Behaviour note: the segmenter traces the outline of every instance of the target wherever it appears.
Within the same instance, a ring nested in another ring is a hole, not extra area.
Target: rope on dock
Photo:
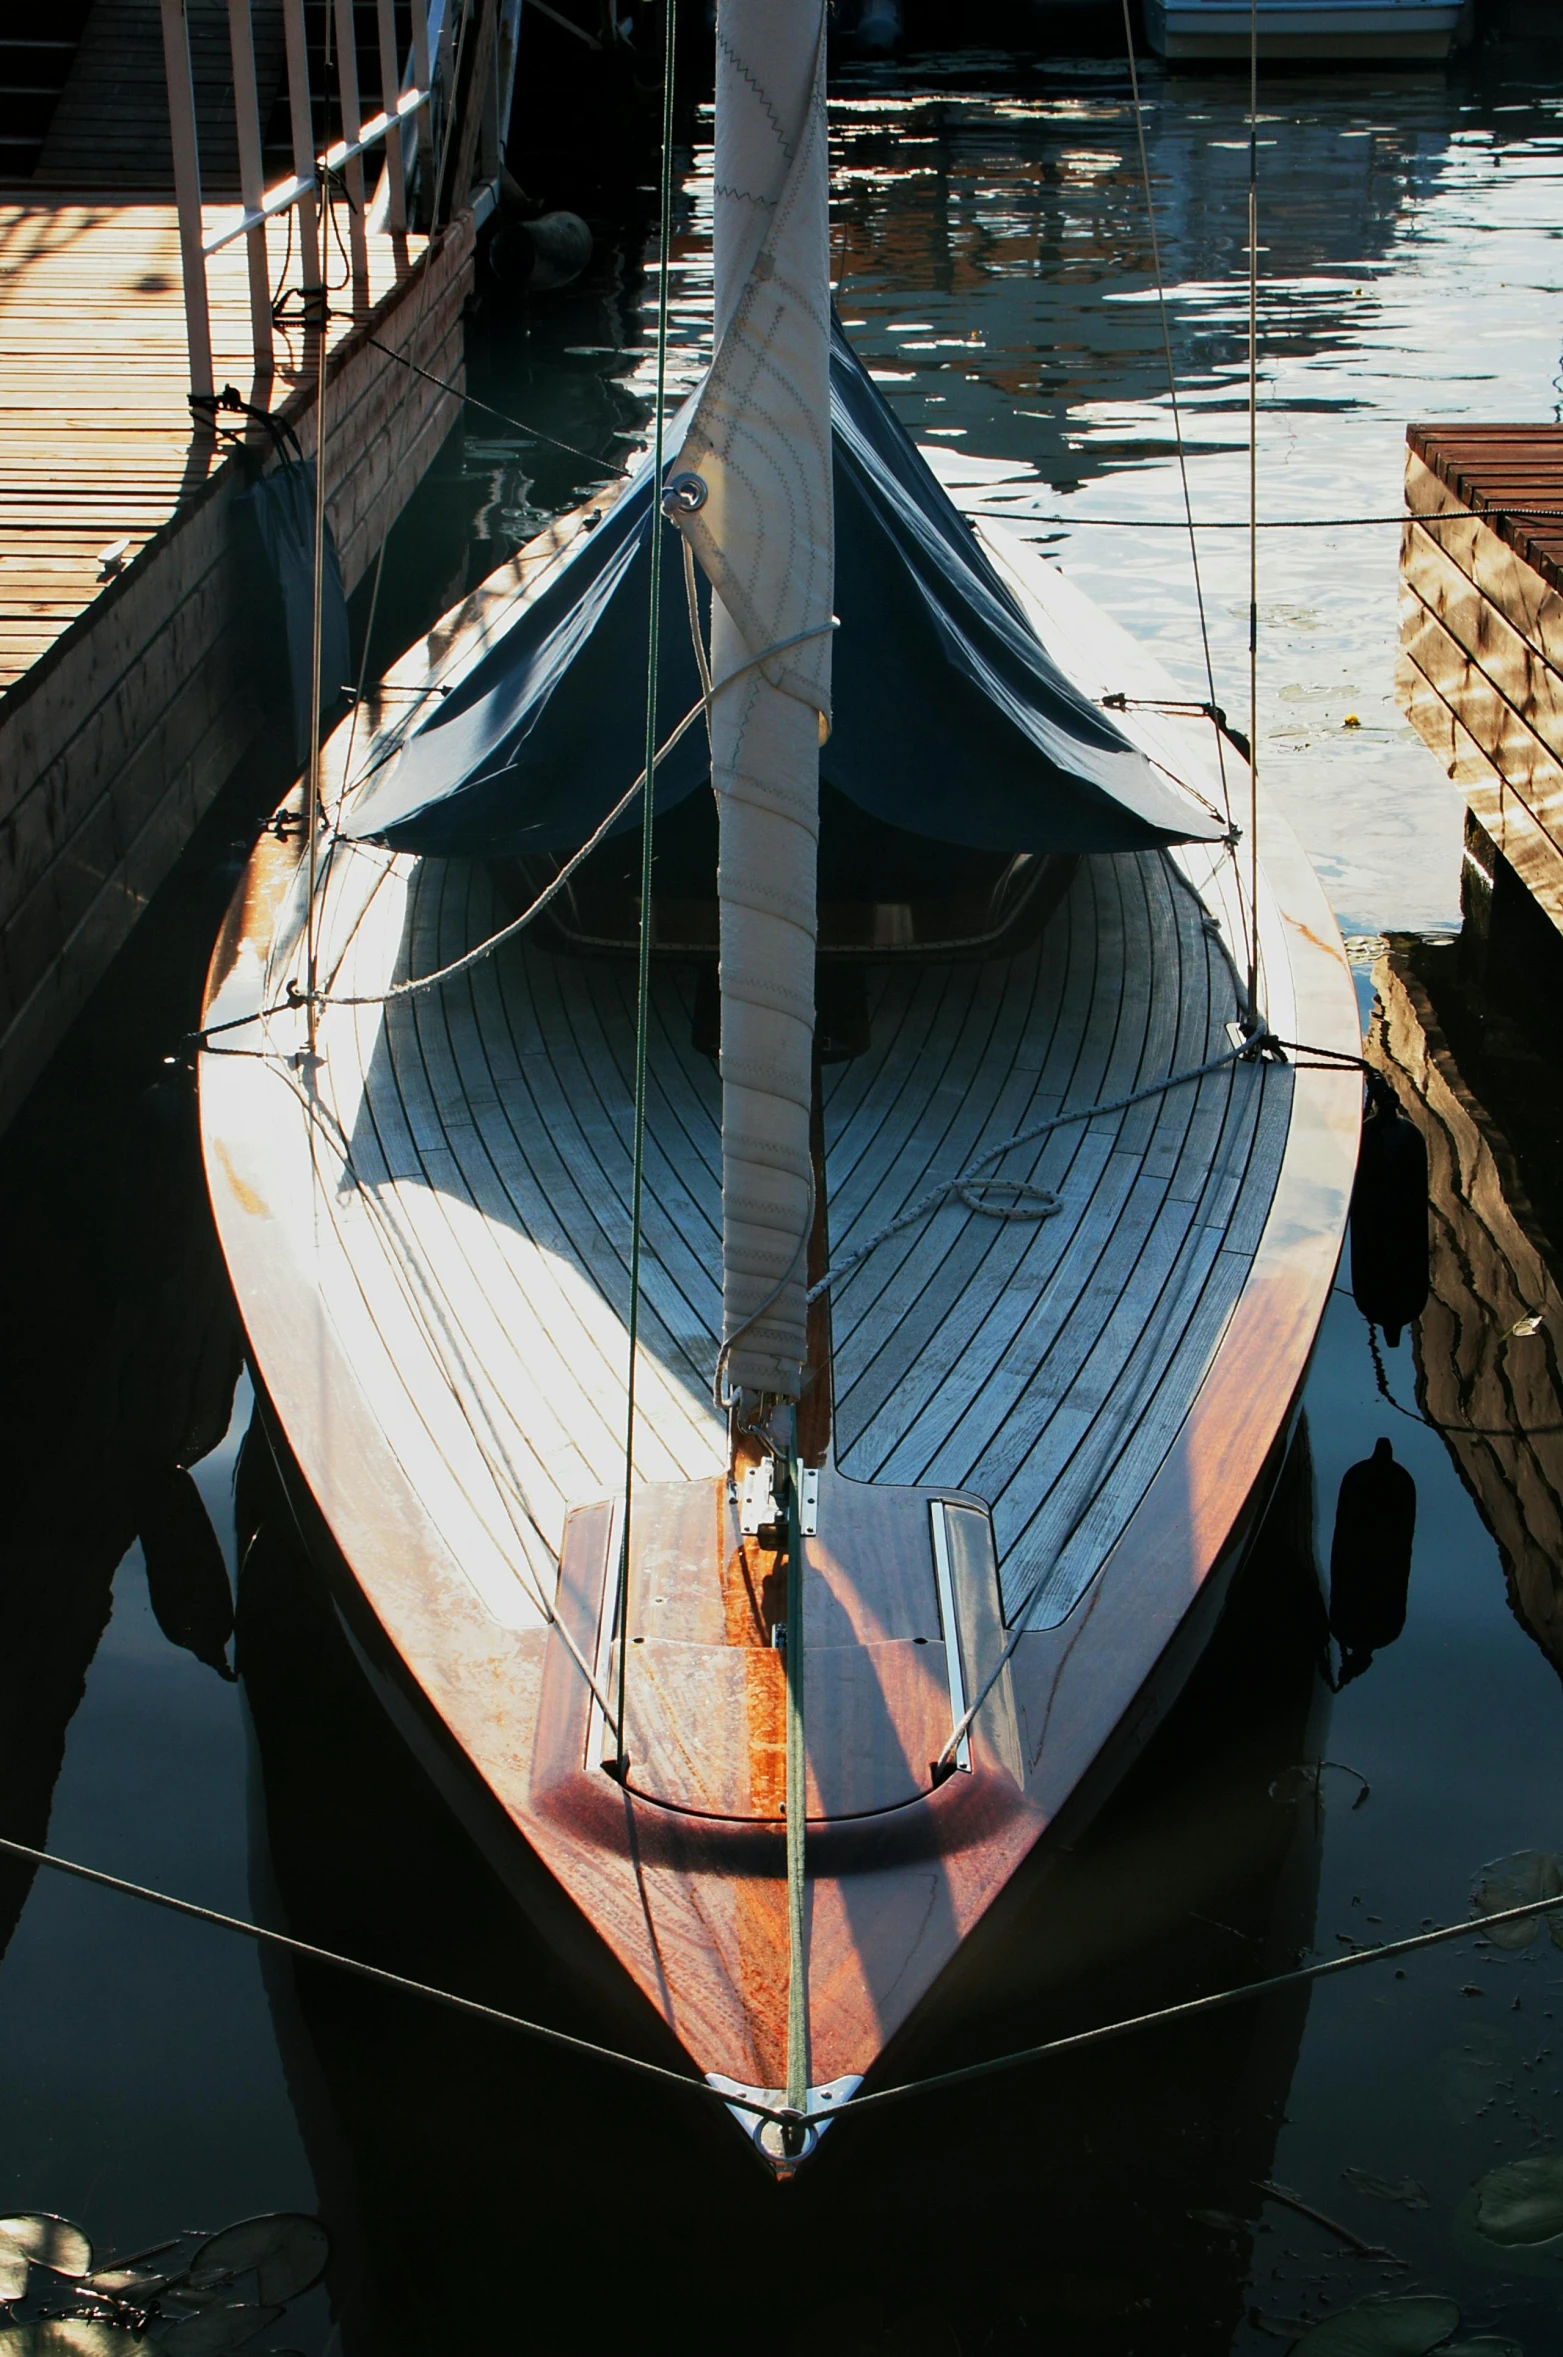
[[[722,2089],[678,2071],[263,1926],[0,1836],[0,1851],[319,1964],[521,2034],[551,2046],[767,2120],[796,2124],[799,2115],[788,2106],[771,2105]],[[1350,1971],[1546,1915],[1563,1916],[1563,1899],[1553,1895],[1417,1932],[1399,1940],[1353,1950],[1262,1979],[1052,2039],[990,2059],[855,2096],[832,2110],[833,2119],[990,2077],[1157,2027],[1188,2020]]]

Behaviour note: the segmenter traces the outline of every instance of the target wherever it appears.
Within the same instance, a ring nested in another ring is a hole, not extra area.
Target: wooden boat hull
[[[811,2111],[862,2077],[1042,1835],[1138,1750],[1168,1705],[1263,1504],[1335,1270],[1354,1163],[1360,1089],[1353,1073],[1233,1061],[1162,1091],[1224,1038],[1242,920],[1232,863],[1207,850],[1087,863],[1039,943],[996,966],[884,980],[871,1053],[842,1066],[821,1107],[832,1235],[861,1236],[973,1143],[1063,1105],[1080,1119],[1033,1150],[1026,1184],[1057,1181],[1058,1219],[1021,1230],[956,1204],[835,1290],[831,1422],[805,1591],[811,1689],[808,1962]],[[601,1691],[614,1681],[611,1499],[623,1473],[614,1368],[625,1004],[616,968],[526,951],[483,968],[461,1002],[327,1013],[315,1063],[280,986],[297,964],[301,851],[284,825],[257,850],[213,959],[208,1022],[265,1012],[259,1053],[214,1042],[202,1062],[203,1127],[213,1203],[257,1367],[286,1447],[379,1636],[372,1653],[401,1663],[422,1726],[462,1762],[495,1846],[512,1827],[587,1918],[702,2073],[731,2089],[775,2090],[786,2075],[785,1833],[775,1789],[776,1661],[722,1614],[729,1541],[710,1545],[711,1580],[631,1593],[631,1775],[603,1774]],[[684,1149],[653,1168],[637,1477],[682,1498],[720,1497],[725,1435],[704,1401],[717,1317],[703,1269],[713,1210],[709,1091],[674,975],[658,982],[655,1084]],[[465,948],[494,921],[477,879],[359,849],[329,878],[322,951],[343,998]],[[1337,933],[1307,862],[1279,824],[1268,828],[1259,948],[1272,1024],[1286,1037],[1355,1053],[1355,1007]],[[995,548],[1051,644],[1093,694],[1171,692],[1027,550]],[[447,667],[488,634],[515,582],[480,593],[436,652]],[[1199,758],[1182,721],[1133,723],[1184,776]],[[939,1585],[939,1530],[966,1514],[963,1567]],[[964,1699],[979,1703],[960,1758],[940,1758]],[[686,1617],[667,1637],[652,1620],[669,1598]],[[888,1347],[907,1373],[886,1388]]]

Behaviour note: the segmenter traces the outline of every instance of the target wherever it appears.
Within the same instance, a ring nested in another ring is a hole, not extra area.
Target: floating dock
[[[207,809],[277,722],[280,638],[235,501],[281,458],[280,424],[312,462],[320,442],[327,516],[349,596],[461,412],[464,307],[473,285],[478,224],[496,200],[520,1],[398,0],[87,0],[0,43],[0,153],[15,177],[0,193],[0,1128],[9,1120]],[[215,432],[210,401],[230,387],[273,422],[224,413],[239,437]],[[345,682],[321,682],[329,706]]]
[[[1563,939],[1563,425],[1410,426],[1402,562],[1401,697],[1409,717],[1467,795],[1466,862],[1462,897],[1469,929],[1480,937],[1527,929],[1544,956]]]
[[[211,802],[260,730],[265,666],[257,663],[231,504],[245,477],[210,434],[192,433],[175,207],[62,199],[0,203],[0,400],[5,455],[0,470],[0,1125],[11,1115]],[[398,362],[401,353],[446,383],[462,381],[461,311],[472,281],[473,230],[470,214],[415,251],[399,280],[389,238],[370,238],[370,316],[331,324],[325,484],[349,594],[459,414],[459,402]],[[287,417],[312,457],[318,424],[302,334],[271,387],[253,389],[245,244],[239,240],[214,257],[210,272],[214,375]],[[280,273],[285,231],[269,232]]]

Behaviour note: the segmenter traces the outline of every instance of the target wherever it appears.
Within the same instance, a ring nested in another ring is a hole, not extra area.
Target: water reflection
[[[1527,1045],[1523,1025],[1490,1034],[1483,1001],[1456,944],[1395,942],[1376,969],[1377,1007],[1370,1048],[1429,1142],[1432,1164],[1432,1297],[1417,1327],[1415,1406],[1441,1434],[1499,1549],[1513,1610],[1555,1665],[1563,1672],[1563,1302],[1558,1283],[1557,1197],[1563,1166],[1553,1132],[1563,1080],[1546,1046]]]
[[[832,99],[833,217],[839,304],[856,341],[909,430],[1044,545],[1188,679],[1198,677],[1197,619],[1182,512],[1132,108],[1122,63],[963,56],[891,69],[842,66]],[[1399,513],[1408,417],[1551,413],[1555,399],[1560,92],[1523,59],[1524,81],[1505,82],[1503,57],[1465,73],[1289,75],[1264,94],[1260,510],[1271,519],[1393,518]],[[1317,861],[1350,930],[1453,923],[1457,913],[1460,798],[1422,750],[1393,697],[1396,531],[1384,525],[1266,534],[1261,561],[1260,746],[1271,785]],[[1232,78],[1166,77],[1147,63],[1141,89],[1197,517],[1230,524],[1245,515],[1244,94]],[[615,382],[634,419],[646,418],[653,379],[648,284],[606,254],[629,213],[603,223],[596,329],[574,336],[583,383]],[[709,344],[710,120],[694,108],[672,260],[673,391],[694,384]],[[1246,703],[1247,556],[1240,532],[1209,530],[1200,545],[1219,701],[1238,714]],[[547,340],[539,317],[523,337],[532,371]],[[564,395],[523,372],[512,383],[552,402]],[[1091,518],[1134,519],[1125,532]]]

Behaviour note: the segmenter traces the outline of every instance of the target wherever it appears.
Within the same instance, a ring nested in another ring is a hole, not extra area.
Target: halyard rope
[[[668,353],[676,0],[664,0],[664,38],[655,398],[652,487],[648,524],[649,566],[644,791],[641,813],[641,847],[630,1205],[630,1241],[622,1544],[616,1617],[618,1645],[616,1732],[619,1774],[627,1784],[629,1771],[626,1724],[637,1360],[638,1356],[651,991],[652,905],[660,636],[661,546],[666,387]]]
[[[770,2121],[796,2122],[797,2111],[713,2087],[709,2082],[267,1927],[0,1836],[0,1851],[295,1956],[518,2033],[554,2047]],[[852,2097],[831,2110],[834,2119],[983,2079],[1160,2026],[1185,2021],[1381,1962],[1545,1915],[1563,1916],[1563,1901],[1554,1894],[1297,1967],[1289,1971],[1065,2035],[982,2061]]]
[[[1259,743],[1258,673],[1258,491],[1257,452],[1258,310],[1258,121],[1257,112],[1258,0],[1250,0],[1248,189],[1247,206],[1248,250],[1248,396],[1249,588],[1248,617],[1249,751],[1249,955],[1247,1017],[1251,1026],[1259,1023],[1259,812],[1258,789]]]

